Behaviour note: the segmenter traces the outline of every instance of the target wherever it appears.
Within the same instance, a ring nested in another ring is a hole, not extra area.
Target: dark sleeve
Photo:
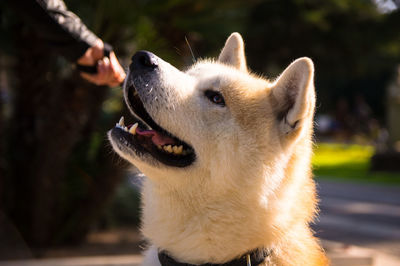
[[[91,32],[75,14],[69,11],[62,0],[12,0],[14,6],[19,15],[36,30],[38,35],[47,41],[55,51],[64,56],[71,61],[74,62],[85,53],[88,48],[94,45],[98,38],[96,35]]]

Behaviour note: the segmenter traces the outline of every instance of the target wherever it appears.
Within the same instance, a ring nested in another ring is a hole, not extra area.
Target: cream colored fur
[[[151,244],[143,265],[158,265],[157,250],[165,250],[178,261],[195,264],[208,263],[224,263],[257,248],[264,247],[272,249],[272,255],[266,260],[265,265],[327,265],[327,260],[318,242],[313,236],[308,224],[313,220],[317,204],[315,187],[310,168],[310,159],[312,151],[312,133],[315,96],[313,81],[314,71],[312,60],[305,58],[297,59],[274,81],[249,73],[246,64],[243,41],[239,33],[233,33],[228,39],[217,61],[209,60],[200,61],[185,72],[181,72],[160,59],[160,83],[164,90],[154,90],[144,104],[148,112],[158,124],[192,146],[196,154],[196,160],[193,165],[183,168],[153,165],[152,158],[140,158],[123,152],[113,145],[120,155],[138,167],[146,176],[142,193],[143,206],[142,233]],[[219,90],[225,99],[226,107],[217,106],[203,96],[205,89]],[[154,102],[150,98],[158,97],[160,101]]]

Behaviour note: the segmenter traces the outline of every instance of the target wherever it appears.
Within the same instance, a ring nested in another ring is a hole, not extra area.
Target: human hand
[[[89,74],[81,72],[81,76],[88,81],[97,85],[107,85],[112,87],[120,84],[124,80],[126,75],[122,67],[119,63],[114,53],[115,52],[110,52],[109,58],[104,56],[104,43],[100,40],[98,40],[95,45],[88,49],[82,57],[77,60],[78,64],[86,66],[90,66],[97,65],[97,74]]]

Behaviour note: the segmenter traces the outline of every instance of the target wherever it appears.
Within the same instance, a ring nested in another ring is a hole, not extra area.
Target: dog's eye
[[[205,91],[205,95],[211,102],[221,106],[225,106],[225,101],[222,95],[218,92],[210,90],[206,90],[208,91]]]

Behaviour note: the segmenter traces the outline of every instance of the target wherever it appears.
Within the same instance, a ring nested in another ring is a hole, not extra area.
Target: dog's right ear
[[[218,61],[225,64],[233,66],[242,71],[247,72],[247,67],[244,49],[244,43],[242,38],[240,34],[236,32],[230,35],[227,40],[224,47],[221,52],[219,56]]]
[[[280,125],[280,131],[285,136],[297,136],[306,125],[311,125],[314,113],[315,103],[314,78],[314,67],[313,62],[308,58],[304,57],[296,60],[287,67],[283,73],[279,76],[274,85],[271,92],[271,101]]]

